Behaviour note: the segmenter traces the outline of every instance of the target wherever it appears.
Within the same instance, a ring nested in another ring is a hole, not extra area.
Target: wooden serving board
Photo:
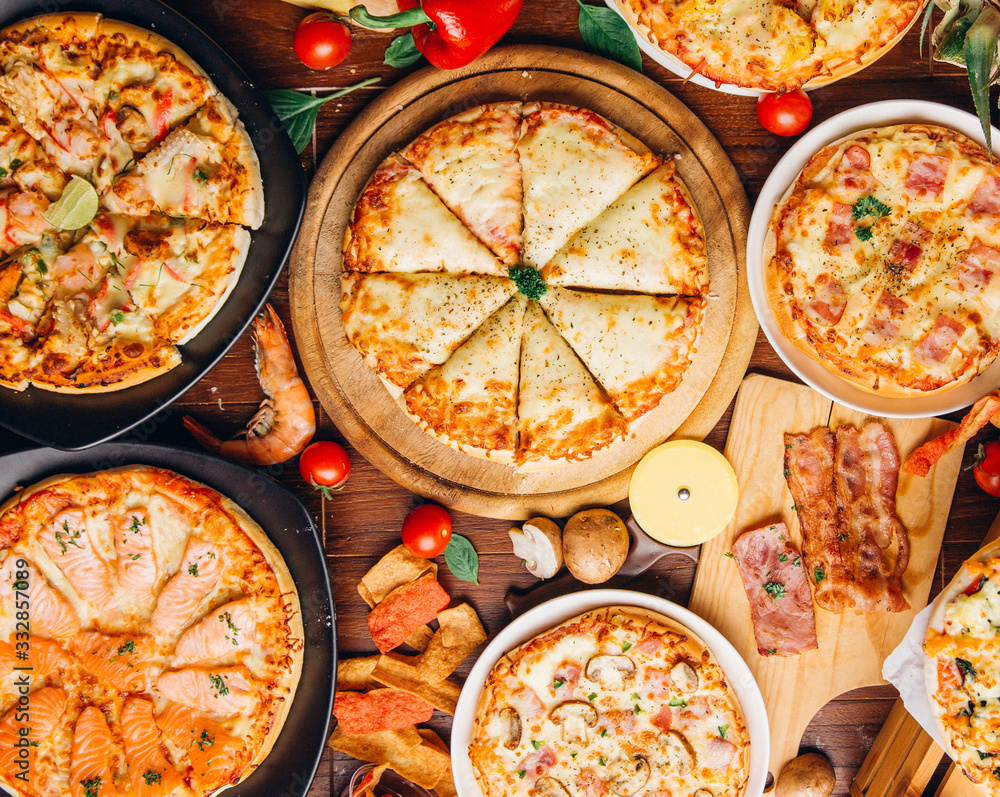
[[[756,338],[757,324],[749,299],[745,270],[746,225],[750,214],[746,196],[733,166],[712,134],[682,103],[652,81],[618,64],[577,51],[541,46],[499,47],[466,68],[450,71],[427,68],[401,81],[369,105],[336,141],[313,182],[301,232],[290,262],[290,292],[293,326],[303,364],[319,400],[348,439],[371,462],[408,489],[467,513],[522,520],[534,515],[564,516],[586,506],[606,505],[626,498],[631,470],[648,450],[674,435],[702,440],[726,410],[745,372]],[[378,163],[435,123],[479,104],[507,99],[553,101],[588,108],[610,119],[659,153],[679,156],[677,166],[705,226],[711,291],[695,358],[680,387],[631,428],[629,437],[595,454],[591,460],[533,472],[518,472],[510,466],[457,452],[422,431],[393,399],[344,335],[339,306],[342,240],[351,208]]]
[[[801,535],[783,474],[784,432],[807,432],[818,426],[860,425],[871,417],[842,407],[809,388],[760,375],[747,376],[739,390],[725,451],[739,479],[740,499],[734,520],[722,534],[705,544],[688,606],[719,629],[747,661],[763,693],[771,731],[770,772],[775,776],[797,754],[803,732],[818,709],[835,696],[858,687],[884,683],[880,673],[883,661],[904,637],[915,615],[926,605],[962,459],[962,447],[946,455],[924,479],[901,473],[897,493],[897,514],[910,535],[911,557],[903,579],[904,594],[912,609],[896,614],[836,614],[816,607],[818,649],[789,657],[766,657],[757,652],[749,605],[736,562],[725,555],[741,532],[780,520],[787,524],[793,544],[801,550]],[[956,426],[948,421],[933,419],[879,419],[893,432],[903,461],[918,445]]]

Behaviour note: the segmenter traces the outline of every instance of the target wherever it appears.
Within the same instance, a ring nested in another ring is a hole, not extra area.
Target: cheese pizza
[[[0,32],[0,265],[0,385],[20,390],[29,386],[74,393],[121,389],[148,380],[182,361],[177,346],[188,341],[210,321],[235,285],[247,254],[251,234],[263,221],[263,191],[256,153],[235,110],[191,57],[157,34],[93,14],[55,14],[22,21]],[[52,226],[50,210],[73,177],[85,179],[99,196],[99,212],[81,228],[69,230]]]
[[[638,34],[697,73],[715,82],[774,92],[793,91],[808,83],[823,84],[852,73],[883,55],[903,36],[926,3],[920,0],[711,0],[615,0],[618,8]]]
[[[475,777],[485,797],[587,797],[596,794],[636,797],[651,795],[740,797],[748,782],[750,739],[737,698],[711,651],[689,630],[666,617],[635,607],[608,607],[576,617],[532,639],[500,659],[489,674],[477,707],[469,754]]]
[[[690,197],[677,175],[674,159],[663,159],[625,131],[591,111],[553,103],[502,102],[471,109],[438,124],[381,163],[360,194],[345,228],[341,311],[345,336],[407,412],[430,434],[459,451],[529,470],[584,460],[628,435],[630,425],[659,405],[681,383],[696,354],[709,287],[703,228]]]
[[[1000,279],[993,278],[1000,265],[1000,171],[982,147],[954,131],[926,125],[902,125],[859,132],[818,152],[774,210],[763,257],[768,301],[783,335],[833,373],[873,393],[900,397],[922,395],[964,383],[983,371],[1000,352]]]
[[[304,638],[297,593],[284,561],[260,527],[233,502],[211,489],[169,471],[136,466],[84,475],[57,475],[19,493],[0,508],[0,776],[0,783],[23,797],[63,797],[67,795],[209,795],[239,782],[257,767],[273,746],[293,699],[300,672]]]

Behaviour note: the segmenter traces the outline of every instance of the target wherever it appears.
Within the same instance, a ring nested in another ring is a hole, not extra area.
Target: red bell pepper
[[[379,17],[370,15],[362,4],[352,8],[350,14],[354,20],[368,28],[394,28],[411,27],[415,45],[431,64],[443,69],[455,69],[465,66],[486,53],[511,27],[519,14],[523,0],[421,0],[398,0],[400,13]]]

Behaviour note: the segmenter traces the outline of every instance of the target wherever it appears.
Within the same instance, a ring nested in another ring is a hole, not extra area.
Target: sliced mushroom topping
[[[646,787],[650,778],[650,766],[646,758],[641,755],[634,755],[627,758],[618,758],[612,761],[608,769],[609,778],[608,783],[612,792],[620,797],[634,797],[643,791]]]
[[[582,701],[566,701],[553,708],[550,713],[550,720],[562,728],[562,738],[564,742],[578,741],[586,743],[587,739],[586,728],[592,728],[597,724],[598,718],[597,710],[592,704]]]
[[[671,683],[679,690],[683,693],[691,693],[697,690],[699,683],[698,673],[687,662],[679,661],[672,668],[670,672]]]
[[[693,797],[714,797],[713,793],[710,789],[704,788],[700,788],[694,793]]]
[[[608,688],[621,688],[626,680],[630,679],[635,673],[635,665],[630,657],[623,655],[610,655],[604,654],[594,656],[588,661],[585,671],[585,675],[589,680],[599,683]]]
[[[686,775],[696,766],[696,758],[693,750],[684,736],[676,731],[668,731],[665,735],[665,741],[663,745],[664,757],[663,755],[664,764],[668,769],[682,776]]]
[[[570,797],[570,794],[565,785],[558,780],[550,776],[540,777],[536,782],[534,786],[529,792],[529,797]]]
[[[506,732],[507,737],[503,745],[509,750],[514,750],[519,746],[521,738],[522,726],[518,712],[513,707],[506,707],[500,711],[501,728],[501,732]]]

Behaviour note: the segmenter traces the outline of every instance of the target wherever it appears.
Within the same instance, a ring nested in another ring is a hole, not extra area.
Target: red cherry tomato
[[[980,444],[974,463],[973,470],[976,481],[983,490],[992,496],[1000,497],[1000,440],[994,440],[984,444]]]
[[[425,504],[412,509],[404,520],[401,534],[403,543],[410,552],[421,558],[431,558],[440,554],[447,548],[452,534],[452,522],[449,513],[443,508],[434,504]]]
[[[321,491],[327,499],[333,498],[332,491],[340,489],[346,481],[351,471],[350,459],[345,449],[334,441],[321,441],[310,444],[302,453],[299,460],[299,467],[302,478],[316,489]]]
[[[308,67],[314,69],[327,69],[337,66],[345,60],[351,48],[351,34],[349,28],[326,12],[316,12],[305,17],[296,28],[293,38],[293,49],[297,57]]]
[[[813,113],[812,103],[805,91],[798,90],[781,94],[765,94],[758,101],[756,110],[758,118],[763,127],[774,134],[784,136],[793,136],[802,133],[808,126],[811,121]]]

